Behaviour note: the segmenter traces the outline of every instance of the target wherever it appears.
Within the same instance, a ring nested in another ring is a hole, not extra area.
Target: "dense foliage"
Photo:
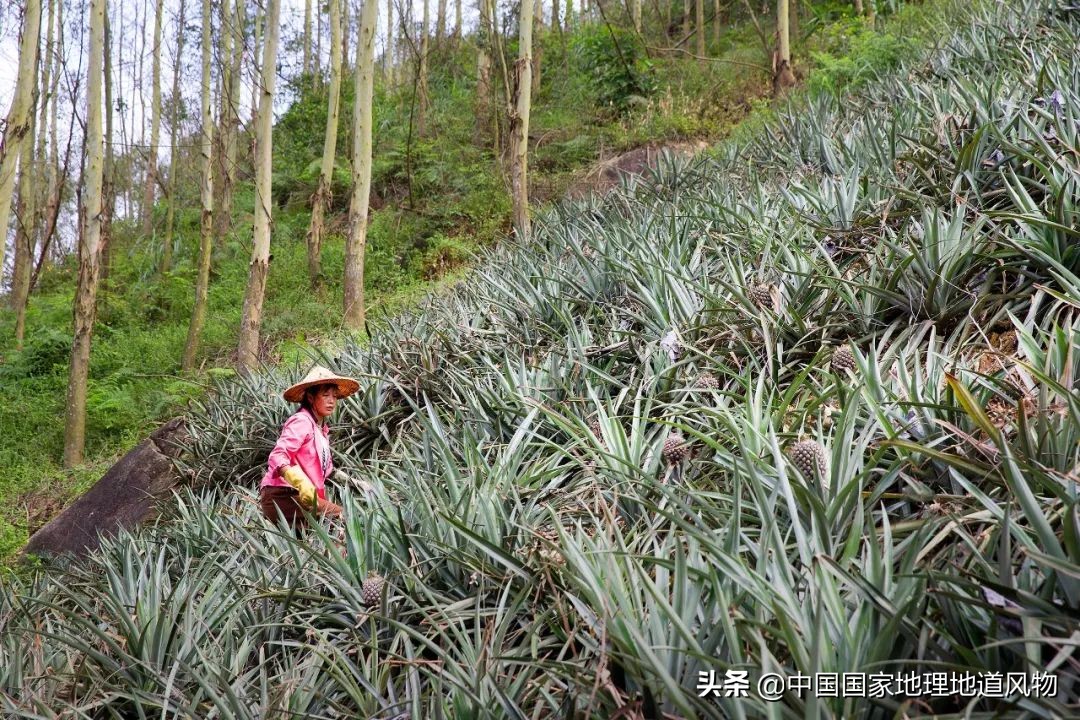
[[[346,523],[297,539],[259,519],[251,489],[288,408],[275,393],[305,368],[222,382],[194,416],[188,467],[193,482],[170,519],[111,541],[84,567],[0,588],[0,698],[12,716],[32,717],[66,708],[82,716],[313,717],[865,717],[995,711],[1050,717],[1076,716],[1080,684],[1074,641],[1080,604],[1080,520],[1076,487],[1080,425],[1077,221],[1080,71],[1072,60],[1080,13],[1047,1],[984,4],[947,17],[955,29],[942,45],[851,96],[813,95],[754,132],[691,164],[670,160],[654,175],[601,198],[559,204],[538,218],[533,243],[494,250],[467,282],[323,361],[362,379],[361,393],[341,403],[334,430],[338,466],[375,489],[370,497],[345,477]],[[764,672],[1050,671],[1059,677],[1056,697],[818,698],[787,692],[778,703],[699,695],[699,672],[728,669]],[[374,607],[361,589],[371,571],[387,579]]]

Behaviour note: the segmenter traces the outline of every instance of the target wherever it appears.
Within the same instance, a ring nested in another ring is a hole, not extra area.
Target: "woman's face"
[[[317,388],[317,391],[313,393],[311,398],[312,406],[316,414],[321,417],[329,417],[332,413],[336,404],[337,396],[337,391],[336,387],[332,385]]]

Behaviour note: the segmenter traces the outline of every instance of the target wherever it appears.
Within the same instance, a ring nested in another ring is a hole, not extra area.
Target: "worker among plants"
[[[260,501],[263,514],[275,523],[280,514],[292,528],[299,530],[307,526],[304,510],[338,518],[342,507],[326,499],[325,482],[333,470],[327,421],[333,412],[337,401],[354,393],[360,388],[356,379],[337,375],[324,367],[315,365],[302,380],[284,391],[283,396],[286,401],[300,404],[300,408],[286,420],[274,448],[269,455],[267,471],[260,484]]]

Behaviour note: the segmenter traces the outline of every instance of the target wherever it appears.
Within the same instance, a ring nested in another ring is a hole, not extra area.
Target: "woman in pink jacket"
[[[332,413],[337,400],[355,393],[360,387],[355,379],[336,375],[322,366],[315,366],[300,382],[288,388],[283,394],[286,401],[300,403],[300,408],[286,420],[275,446],[269,455],[267,471],[260,484],[260,501],[263,514],[274,523],[281,514],[294,530],[307,526],[302,510],[340,517],[341,507],[326,499],[325,484],[333,469],[326,421]]]

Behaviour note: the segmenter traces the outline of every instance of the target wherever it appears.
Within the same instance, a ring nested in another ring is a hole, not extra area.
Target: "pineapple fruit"
[[[375,571],[369,571],[368,576],[362,583],[361,588],[361,598],[364,604],[369,607],[380,604],[383,588],[385,584],[385,579]]]
[[[805,478],[812,479],[816,477],[827,478],[827,460],[824,448],[816,440],[804,439],[791,446],[788,453],[791,461]]]
[[[830,362],[830,369],[837,374],[843,374],[850,370],[853,371],[856,369],[856,361],[854,353],[848,345],[841,345],[833,351]]]
[[[664,443],[662,451],[663,458],[670,464],[676,464],[680,462],[687,456],[689,449],[682,434],[677,432],[673,432],[669,434]]]

